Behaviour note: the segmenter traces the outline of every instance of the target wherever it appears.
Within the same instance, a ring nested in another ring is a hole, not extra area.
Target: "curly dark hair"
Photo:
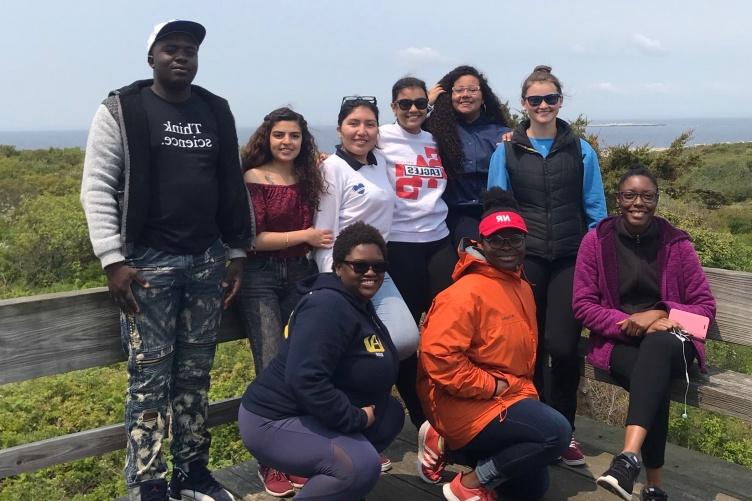
[[[332,270],[335,270],[336,265],[341,264],[346,260],[346,257],[354,247],[363,244],[375,244],[380,248],[385,261],[387,258],[387,250],[385,241],[379,232],[376,228],[363,222],[359,221],[348,226],[340,232],[335,241],[333,246],[332,257],[333,259]]]
[[[621,176],[618,182],[617,186],[618,191],[620,191],[625,181],[630,178],[636,176],[643,176],[649,178],[655,186],[657,191],[659,188],[658,181],[655,175],[646,167],[638,162],[631,165],[630,169]]]
[[[496,186],[491,188],[483,194],[483,210],[482,219],[488,215],[501,210],[507,210],[519,213],[519,207],[517,201],[510,192]]]
[[[438,84],[446,91],[438,96],[431,114],[424,124],[424,128],[432,133],[437,144],[443,164],[448,176],[451,177],[462,170],[464,159],[464,154],[457,130],[458,116],[453,107],[451,97],[451,90],[456,80],[465,75],[470,75],[475,77],[479,80],[484,106],[481,110],[481,114],[492,122],[505,126],[511,123],[511,116],[507,106],[501,103],[499,99],[492,91],[484,75],[472,66],[463,65],[454,69],[439,80]]]
[[[246,144],[241,148],[241,164],[244,172],[248,170],[270,163],[273,159],[270,147],[270,135],[273,127],[280,121],[295,121],[299,126],[302,133],[302,140],[300,152],[294,161],[294,169],[302,198],[314,213],[318,208],[321,195],[325,188],[323,174],[319,166],[319,153],[314,139],[303,116],[287,107],[282,107],[271,112],[265,116],[262,123],[251,136]]]

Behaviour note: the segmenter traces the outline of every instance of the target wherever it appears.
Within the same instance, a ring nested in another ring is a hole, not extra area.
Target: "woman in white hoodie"
[[[366,96],[348,96],[343,99],[339,113],[337,130],[342,140],[335,153],[327,158],[322,165],[326,188],[321,197],[318,211],[314,220],[314,227],[331,228],[335,238],[344,228],[357,221],[362,221],[378,229],[385,241],[390,241],[395,205],[395,192],[387,173],[385,157],[376,149],[378,138],[378,110],[375,97]],[[388,272],[382,286],[372,300],[379,318],[386,326],[402,360],[412,356],[416,353],[418,341],[418,328],[408,308]],[[332,249],[320,248],[315,250],[314,257],[320,272],[332,271]],[[419,403],[417,410],[408,408],[411,413],[420,411]]]

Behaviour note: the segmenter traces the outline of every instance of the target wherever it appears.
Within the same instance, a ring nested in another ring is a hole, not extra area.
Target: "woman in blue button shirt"
[[[426,129],[432,133],[439,149],[439,153],[448,177],[448,184],[443,196],[449,208],[447,223],[455,249],[463,236],[478,239],[477,229],[482,211],[481,199],[487,185],[489,161],[502,135],[510,130],[508,124],[510,120],[509,111],[492,91],[484,75],[472,66],[459,66],[444,76],[428,96],[438,95],[434,108],[426,123]]]
[[[577,349],[581,329],[572,312],[572,288],[576,256],[582,236],[607,215],[601,175],[596,153],[586,141],[576,136],[568,123],[556,117],[564,101],[561,84],[548,66],[537,66],[522,84],[522,106],[529,116],[513,131],[511,140],[500,145],[492,157],[489,170],[488,187],[498,186],[512,191],[519,204],[521,213],[528,225],[527,248],[524,270],[533,287],[536,302],[539,341],[535,380],[540,397],[565,416],[574,430],[574,422],[580,373]],[[570,466],[585,465],[584,457],[573,437],[569,447],[561,459]],[[543,371],[546,361],[545,348],[551,358],[551,376],[549,394],[543,391]]]

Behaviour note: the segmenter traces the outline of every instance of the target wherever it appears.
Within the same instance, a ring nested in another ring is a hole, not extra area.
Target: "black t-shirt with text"
[[[174,254],[198,254],[207,249],[219,236],[216,220],[218,201],[218,181],[217,177],[219,148],[216,119],[208,105],[198,94],[192,93],[189,99],[180,103],[171,103],[159,97],[150,88],[146,87],[140,91],[147,114],[150,134],[151,182],[148,217],[140,236],[138,243]]]

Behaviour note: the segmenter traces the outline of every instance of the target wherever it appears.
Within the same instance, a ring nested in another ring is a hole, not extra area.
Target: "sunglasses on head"
[[[343,261],[343,263],[349,265],[356,274],[362,275],[366,273],[370,268],[377,274],[382,274],[386,272],[388,264],[386,261],[377,261],[373,262],[363,261]]]
[[[562,96],[558,93],[554,93],[543,96],[527,96],[522,99],[527,101],[530,105],[535,107],[540,105],[544,101],[549,105],[554,105],[558,103]]]
[[[364,102],[372,104],[377,106],[377,100],[375,96],[364,96],[354,95],[352,96],[346,96],[342,98],[342,105],[348,102]]]
[[[424,98],[419,98],[414,100],[412,99],[401,99],[396,101],[396,103],[401,110],[406,111],[411,109],[413,105],[419,110],[427,109],[428,105],[428,99]]]

